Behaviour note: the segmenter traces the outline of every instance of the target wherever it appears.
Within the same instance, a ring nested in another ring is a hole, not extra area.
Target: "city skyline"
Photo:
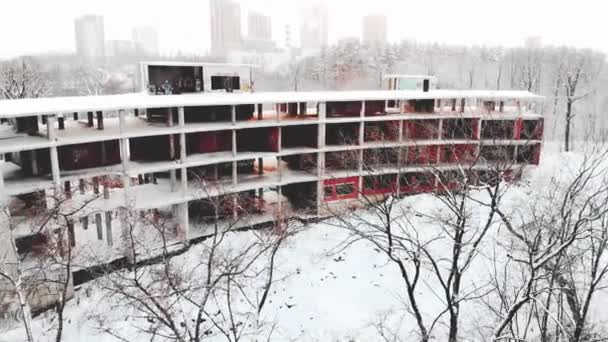
[[[540,20],[532,20],[547,7],[548,1],[539,1],[532,3],[516,0],[509,6],[501,9],[500,15],[488,16],[483,13],[496,13],[493,1],[466,0],[467,6],[453,4],[448,1],[437,1],[431,4],[421,3],[405,3],[389,0],[378,0],[372,5],[342,0],[324,1],[328,9],[329,17],[328,39],[330,44],[346,37],[361,37],[361,20],[366,14],[377,13],[386,15],[388,22],[388,42],[397,42],[403,39],[450,44],[518,46],[529,36],[541,36],[545,45],[569,45],[594,48],[606,52],[608,48],[599,31],[593,29],[593,23],[602,20],[598,11],[588,11],[595,3],[590,0],[582,0],[582,5],[571,9],[565,0],[553,1],[552,14]],[[73,19],[86,14],[98,14],[105,17],[106,40],[130,40],[132,27],[149,26],[156,28],[159,34],[159,49],[162,54],[189,53],[204,54],[210,51],[211,43],[209,31],[209,1],[177,0],[174,6],[156,6],[138,0],[127,3],[111,0],[103,2],[93,1],[58,0],[52,4],[33,0],[10,3],[6,11],[17,13],[32,12],[30,18],[36,25],[4,38],[0,49],[0,59],[26,54],[41,54],[49,52],[75,53]],[[305,1],[294,1],[289,4],[276,0],[251,0],[241,2],[242,31],[246,30],[246,20],[248,11],[256,11],[272,17],[272,38],[282,47],[285,40],[285,25],[290,24],[292,28],[292,44],[299,47],[300,11],[309,3]],[[3,21],[0,25],[6,31],[18,26],[23,17],[13,15]],[[504,24],[511,20],[517,20],[518,26],[505,29]],[[432,13],[432,16],[404,16],[404,13]],[[39,27],[45,27],[45,39],[40,40]],[[565,21],[577,26],[579,30],[568,30]],[[132,16],[144,7],[146,15]],[[58,7],[63,8],[61,13],[55,13]],[[43,13],[53,13],[52,19]],[[438,20],[446,24],[434,25]],[[584,36],[576,32],[588,31]],[[196,38],[195,32],[200,32],[200,38]],[[348,15],[344,14],[344,8],[348,8]],[[240,32],[245,38],[247,32]],[[33,13],[30,8],[38,8]],[[473,20],[462,20],[469,17]]]

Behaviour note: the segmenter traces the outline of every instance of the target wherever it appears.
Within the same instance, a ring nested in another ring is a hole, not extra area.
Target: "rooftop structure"
[[[227,78],[214,82],[224,87],[214,88],[213,73],[198,90],[184,79],[196,75],[206,78],[207,68],[231,68],[226,64],[142,62],[142,82],[153,82],[154,72],[163,73],[169,84],[183,84],[180,94],[159,95],[156,91],[122,95],[32,99],[0,101],[0,195],[2,204],[11,214],[0,227],[16,227],[13,235],[22,254],[43,244],[31,214],[50,205],[47,194],[64,194],[67,205],[78,207],[85,203],[69,227],[69,243],[79,252],[93,249],[108,262],[125,256],[120,243],[121,230],[126,224],[118,213],[127,209],[172,223],[171,245],[176,245],[210,235],[216,219],[224,226],[249,226],[272,221],[277,217],[319,218],[328,214],[328,209],[351,204],[364,194],[383,196],[396,192],[401,195],[441,190],[465,163],[480,180],[495,163],[509,162],[505,174],[515,177],[520,168],[539,162],[542,143],[543,121],[541,116],[528,110],[527,104],[543,98],[525,91],[406,90],[302,92],[249,92],[225,88]],[[136,226],[151,251],[161,241],[147,225]],[[79,269],[95,266],[95,260],[78,255],[74,265],[76,286],[80,283]],[[240,72],[250,72],[252,66],[234,65],[233,73],[217,77],[239,77]],[[210,203],[222,203],[217,218]]]

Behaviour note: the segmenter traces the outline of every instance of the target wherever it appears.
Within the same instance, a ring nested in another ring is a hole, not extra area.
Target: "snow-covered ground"
[[[387,262],[386,256],[366,242],[357,243],[344,250],[336,248],[349,236],[346,230],[336,227],[330,222],[322,222],[305,228],[298,234],[288,240],[278,252],[276,279],[280,279],[273,287],[267,304],[258,320],[266,324],[242,340],[266,340],[265,336],[273,329],[271,341],[381,341],[378,329],[382,324],[399,333],[404,341],[415,340],[416,321],[407,313],[403,282],[395,265]],[[104,279],[79,290],[66,309],[64,341],[117,341],[117,339],[99,331],[99,317],[103,318],[104,324],[131,341],[150,340],[138,334],[138,328],[146,327],[151,323],[143,317],[137,318],[138,312],[126,309],[116,297],[109,296],[107,290],[103,289]],[[509,191],[501,202],[505,212],[527,206],[553,179],[567,179],[583,161],[582,153],[560,153],[556,145],[546,144],[540,167],[526,170],[524,180]],[[494,319],[479,301],[471,301],[462,306],[462,336],[470,336],[465,340],[480,340],[476,331],[479,327],[492,326]],[[424,276],[420,290],[425,318],[443,309],[436,291],[437,283],[432,276]],[[424,194],[405,198],[399,205],[423,213],[437,212],[442,205],[433,196]],[[472,265],[465,287],[482,284],[494,267],[487,257],[478,256]],[[193,269],[205,254],[207,243],[191,247],[189,252],[174,259],[173,264],[184,270]],[[35,319],[34,330],[40,341],[52,340],[54,321],[52,312]],[[226,249],[230,251],[238,250],[259,237],[254,231],[230,234]],[[597,309],[608,305],[608,296],[604,292],[596,297],[592,310],[592,321],[601,324],[608,321],[608,313]],[[430,237],[442,234],[433,224],[422,216],[411,218],[422,234]],[[501,240],[501,233],[497,224],[481,249],[487,252],[495,251]],[[0,341],[21,341],[25,335],[21,329],[0,333]],[[473,208],[472,220],[483,220],[487,208]],[[222,341],[226,339],[212,328],[207,340]],[[260,294],[258,283],[249,285],[253,298]],[[236,306],[244,311],[248,310],[248,304],[240,300]],[[251,317],[248,324],[256,324]],[[441,336],[441,326],[437,335]]]

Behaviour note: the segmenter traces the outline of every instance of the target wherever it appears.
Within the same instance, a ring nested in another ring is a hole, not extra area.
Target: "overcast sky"
[[[367,13],[385,13],[389,20],[389,40],[395,42],[403,38],[452,44],[521,45],[526,36],[541,36],[544,44],[561,44],[595,48],[608,53],[608,41],[605,37],[604,1],[597,0],[368,0],[326,0],[330,18],[330,43],[345,37],[360,37],[362,16]],[[205,53],[209,48],[209,0],[0,0],[3,4],[0,15],[0,57],[8,57],[21,54],[42,53],[49,51],[71,52],[75,50],[74,35],[74,18],[89,13],[101,14],[105,17],[106,39],[129,39],[132,26],[150,25],[158,28],[161,53],[170,53],[179,50],[190,53]],[[273,19],[273,37],[281,45],[284,41],[284,29],[286,24],[291,24],[293,35],[297,44],[299,21],[298,13],[300,8],[312,0],[242,0],[243,34],[246,33],[246,12],[251,9],[271,15]]]

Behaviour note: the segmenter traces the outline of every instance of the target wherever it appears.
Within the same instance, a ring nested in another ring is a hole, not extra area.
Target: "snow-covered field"
[[[387,262],[386,256],[366,242],[357,243],[344,250],[336,249],[349,236],[346,231],[327,222],[322,222],[306,228],[286,242],[277,254],[277,282],[273,285],[269,299],[260,317],[250,318],[247,324],[256,325],[255,321],[265,323],[258,329],[253,329],[252,335],[243,336],[242,341],[264,340],[272,329],[271,341],[380,341],[379,327],[385,326],[401,335],[403,341],[415,340],[416,322],[407,312],[403,282],[395,265]],[[106,325],[130,341],[151,340],[138,334],[138,328],[151,324],[145,317],[136,318],[137,313],[122,306],[116,297],[111,297],[103,287],[103,279],[79,290],[66,309],[64,341],[118,341],[115,337],[101,332],[98,325],[101,317]],[[508,192],[502,202],[503,210],[508,211],[525,206],[535,199],[535,193],[542,192],[553,178],[568,178],[582,161],[582,153],[560,153],[555,145],[546,144],[540,168],[526,170],[524,180]],[[463,328],[461,334],[467,340],[480,340],[478,330],[493,325],[494,319],[480,301],[470,301],[463,305],[461,319]],[[486,257],[500,245],[502,233],[497,223],[481,249],[486,252],[476,258],[468,274],[467,286],[480,285],[492,270],[493,264]],[[434,277],[424,276],[420,290],[425,316],[430,317],[442,308]],[[419,195],[402,199],[400,206],[422,213],[434,213],[442,206],[430,195]],[[34,319],[34,333],[38,341],[53,340],[54,317],[51,312]],[[205,244],[194,246],[187,254],[174,258],[173,263],[183,269],[192,269],[204,254]],[[258,237],[253,232],[231,233],[229,250],[237,250]],[[597,323],[608,322],[608,313],[597,309],[608,304],[608,296],[603,292],[594,302],[592,321]],[[413,219],[420,232],[430,237],[442,234],[433,223],[421,216]],[[21,341],[24,337],[23,330],[17,329],[0,335],[0,341]],[[207,340],[220,341],[226,340],[217,330],[212,329]],[[473,219],[483,220],[486,208],[473,208]],[[248,304],[238,300],[237,309],[247,310]],[[249,284],[253,293],[259,293],[259,284]],[[441,332],[444,327],[439,326],[436,338],[440,341]],[[499,264],[501,256],[499,251],[497,258]]]

